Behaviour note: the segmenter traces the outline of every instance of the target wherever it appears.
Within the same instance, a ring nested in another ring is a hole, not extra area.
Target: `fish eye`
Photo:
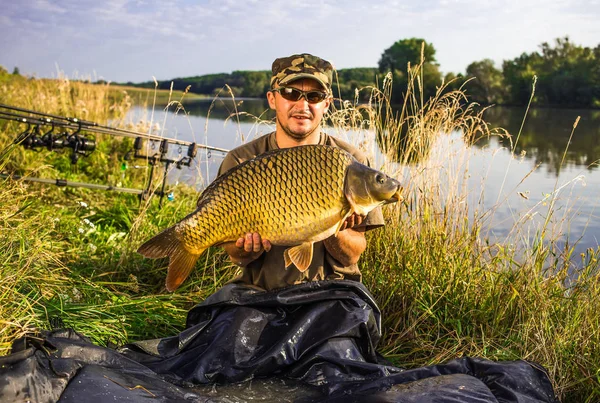
[[[383,184],[385,181],[385,179],[383,175],[382,174],[378,174],[375,179],[378,184]]]

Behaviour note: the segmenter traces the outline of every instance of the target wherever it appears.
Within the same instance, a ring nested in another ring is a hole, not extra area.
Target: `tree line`
[[[511,60],[505,60],[499,68],[489,59],[473,62],[467,68],[465,73],[448,73],[443,75],[435,57],[436,52],[433,45],[420,38],[403,39],[396,42],[382,53],[377,67],[339,69],[333,87],[334,94],[344,99],[354,99],[356,90],[368,86],[380,85],[385,75],[391,72],[393,79],[393,102],[402,103],[409,79],[407,71],[408,65],[417,66],[422,60],[423,94],[426,99],[433,95],[440,86],[445,85],[446,91],[463,87],[471,100],[482,104],[525,105],[530,101],[534,77],[537,77],[535,95],[532,100],[532,105],[596,108],[600,108],[600,44],[594,48],[584,47],[574,44],[566,37],[556,39],[553,44],[542,43],[538,51],[523,54]],[[191,92],[213,96],[228,85],[236,97],[263,97],[269,89],[271,72],[265,71],[235,71],[231,73],[213,74],[159,81],[158,88],[168,89],[173,82],[173,89],[184,90],[189,86]],[[155,88],[155,83],[150,81],[142,83],[125,83],[136,87]],[[362,92],[359,97],[368,97],[368,92]]]

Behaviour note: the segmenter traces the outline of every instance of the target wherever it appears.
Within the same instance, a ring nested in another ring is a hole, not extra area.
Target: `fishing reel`
[[[186,155],[177,159],[168,157],[169,147],[174,141],[170,139],[148,139],[147,153],[143,154],[144,144],[144,139],[139,136],[135,138],[133,146],[133,156],[130,150],[125,157],[125,161],[132,158],[141,159],[146,159],[150,167],[149,179],[146,189],[141,196],[142,200],[146,200],[152,193],[160,195],[159,207],[161,206],[163,198],[166,194],[169,200],[173,197],[172,193],[167,195],[165,191],[165,187],[170,165],[172,164],[179,170],[183,166],[190,167],[197,154],[198,147],[196,143],[190,143],[186,145],[187,149]],[[154,178],[154,167],[162,163],[163,165],[163,173],[162,186],[160,191],[152,191]],[[183,145],[179,144],[178,154],[181,156],[183,149]],[[158,143],[158,150],[155,149]]]
[[[172,140],[168,139],[156,140],[152,139],[150,140],[149,153],[145,154],[142,151],[144,147],[144,139],[141,137],[136,137],[133,146],[133,156],[131,151],[126,154],[125,160],[128,160],[132,158],[139,159],[146,159],[153,165],[158,163],[173,164],[180,170],[183,166],[189,167],[196,156],[198,147],[196,143],[191,143],[186,145],[187,149],[186,155],[178,159],[170,158],[168,157],[169,147]],[[178,155],[182,155],[182,145],[180,143]],[[156,144],[159,144],[157,153],[150,150],[156,150]]]
[[[54,134],[55,127],[53,123],[47,122],[37,123],[33,125],[27,121],[29,127],[15,139],[15,144],[21,144],[24,148],[34,150],[36,149],[45,148],[51,151],[67,148],[72,150],[70,159],[72,164],[76,164],[80,156],[89,156],[96,148],[96,142],[95,138],[87,137],[80,134],[81,125],[72,133],[65,129],[62,133]],[[48,124],[52,126],[47,132],[43,133],[40,127],[44,124]]]

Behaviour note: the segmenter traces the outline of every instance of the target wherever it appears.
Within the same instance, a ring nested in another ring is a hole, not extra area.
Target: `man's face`
[[[311,104],[303,97],[297,101],[290,101],[283,98],[279,92],[275,91],[269,91],[267,96],[270,108],[276,110],[277,125],[283,132],[294,139],[299,140],[305,139],[314,133],[320,133],[320,123],[325,112],[329,106],[332,98],[328,97],[324,100],[318,103]],[[317,81],[309,79],[301,79],[285,85],[285,87],[292,87],[304,91],[309,91],[316,90],[324,92],[325,91]]]

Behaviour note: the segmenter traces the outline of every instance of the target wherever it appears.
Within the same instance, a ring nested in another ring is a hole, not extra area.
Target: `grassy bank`
[[[0,245],[2,255],[0,273],[4,280],[0,294],[0,352],[8,353],[12,340],[35,328],[48,328],[53,324],[63,324],[82,331],[96,342],[121,344],[128,340],[163,336],[180,330],[187,311],[193,304],[213,292],[216,276],[226,275],[228,271],[195,276],[201,283],[195,293],[163,294],[164,268],[157,262],[145,261],[133,251],[140,242],[193,209],[197,195],[193,189],[177,188],[178,202],[169,203],[160,211],[154,199],[141,206],[137,196],[120,193],[105,193],[81,188],[57,187],[5,179],[0,184]],[[27,150],[12,144],[25,125],[0,119],[0,142],[2,150],[1,170],[22,175],[143,188],[147,178],[147,170],[129,170],[125,174],[121,168],[124,156],[133,147],[130,139],[98,135],[97,150],[74,165],[70,164],[68,151]],[[148,128],[132,126],[124,119],[137,95],[106,85],[92,85],[64,78],[59,80],[33,80],[18,76],[6,75],[0,78],[0,103],[65,116],[74,116],[99,123],[141,130]],[[163,95],[147,102],[164,106],[172,99]],[[215,260],[222,258],[216,253]]]
[[[121,91],[121,93],[126,93],[136,104],[145,104],[150,105],[154,102],[161,105],[165,105],[172,100],[181,100],[185,98],[186,101],[201,99],[212,99],[206,95],[191,93],[187,91],[142,88],[124,85],[113,85],[112,89],[116,91]]]
[[[366,284],[382,307],[384,337],[378,349],[400,366],[413,367],[436,363],[466,355],[498,360],[527,359],[546,366],[559,396],[563,402],[593,402],[600,399],[598,380],[600,366],[598,309],[600,304],[598,250],[577,257],[558,249],[543,229],[526,247],[523,257],[514,246],[523,244],[518,227],[506,244],[489,244],[480,234],[489,212],[468,203],[464,172],[441,172],[431,147],[438,137],[460,129],[466,142],[506,133],[489,130],[479,111],[465,103],[462,91],[441,95],[427,103],[421,102],[417,67],[405,108],[400,114],[393,114],[388,104],[390,83],[384,83],[382,89],[363,89],[372,93],[371,106],[347,102],[330,114],[336,134],[350,130],[361,137],[361,145],[370,151],[377,141],[387,152],[385,170],[402,178],[408,202],[386,210],[387,227],[369,234],[369,246],[360,263]],[[49,187],[6,180],[0,186],[0,273],[4,280],[0,286],[0,353],[8,353],[12,340],[33,329],[69,325],[101,344],[119,344],[129,341],[171,335],[182,328],[187,310],[233,277],[237,269],[228,263],[217,247],[202,257],[198,268],[175,294],[164,292],[165,262],[143,259],[134,252],[139,243],[192,211],[197,196],[192,189],[179,188],[178,200],[159,209],[155,199],[140,206],[136,197],[80,189]],[[101,123],[127,124],[122,118],[131,106],[130,96],[107,86],[61,81],[42,81],[0,77],[0,102],[51,113],[79,117]],[[113,157],[105,158],[100,151],[74,168],[55,153],[25,151],[15,146],[0,162],[4,169],[104,183],[120,179],[124,185],[140,187],[145,178],[141,173],[120,178],[121,158],[131,145],[119,140],[102,139],[100,149]],[[6,150],[20,127],[0,121],[0,144]],[[468,166],[467,155],[444,156]],[[576,270],[580,280],[567,286],[566,280]],[[550,202],[546,214],[554,214]]]

